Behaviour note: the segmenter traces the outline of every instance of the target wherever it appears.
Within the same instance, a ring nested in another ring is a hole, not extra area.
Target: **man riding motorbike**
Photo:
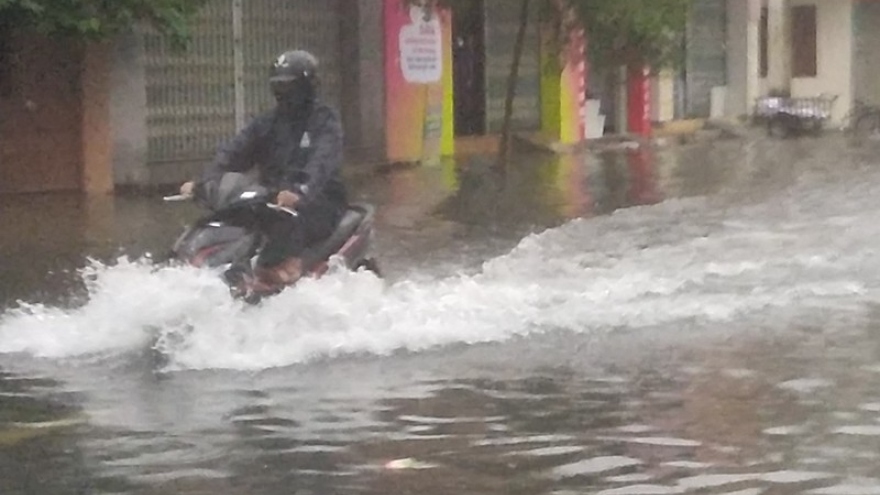
[[[281,54],[270,68],[270,87],[277,103],[275,108],[255,118],[232,140],[220,148],[215,158],[199,179],[182,184],[180,194],[204,198],[207,187],[218,182],[226,172],[244,173],[256,168],[259,183],[273,192],[276,205],[297,210],[298,216],[281,216],[265,227],[267,242],[258,257],[254,274],[257,279],[251,290],[258,293],[272,293],[298,280],[302,274],[301,256],[306,248],[329,237],[337,226],[347,206],[347,195],[340,174],[343,157],[343,133],[338,113],[317,98],[317,59],[307,51],[295,50]]]

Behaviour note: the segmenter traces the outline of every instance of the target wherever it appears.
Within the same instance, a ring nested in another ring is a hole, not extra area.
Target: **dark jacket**
[[[257,166],[260,184],[275,191],[290,190],[299,193],[306,204],[320,195],[338,204],[346,204],[346,191],[341,179],[341,168],[343,160],[343,131],[337,112],[321,102],[315,102],[310,112],[303,112],[301,117],[288,116],[276,108],[253,119],[240,133],[221,147],[212,163],[205,171],[199,185],[219,179],[226,172],[246,172]]]

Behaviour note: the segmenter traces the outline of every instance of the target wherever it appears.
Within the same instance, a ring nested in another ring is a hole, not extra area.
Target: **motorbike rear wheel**
[[[381,279],[382,275],[382,272],[377,261],[373,258],[366,258],[357,264],[354,271],[358,271],[362,269],[371,272]]]

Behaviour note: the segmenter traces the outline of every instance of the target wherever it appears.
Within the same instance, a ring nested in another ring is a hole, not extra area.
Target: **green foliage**
[[[690,9],[694,0],[536,0],[539,4],[542,21],[556,30],[559,39],[564,39],[571,29],[582,26],[588,34],[591,61],[595,66],[608,67],[633,63],[643,63],[655,69],[677,66],[683,59],[684,40]],[[460,10],[478,0],[402,0],[410,4],[422,4],[433,1],[442,6]],[[557,41],[560,50],[565,44]]]
[[[47,34],[71,35],[91,39],[101,39],[112,35],[142,21],[148,22],[179,46],[185,43],[189,36],[188,21],[207,0],[0,0],[0,16],[7,25],[29,26]]]
[[[656,69],[678,65],[683,59],[684,41],[689,15],[693,0],[566,0],[588,33],[590,53],[593,63],[600,66],[607,66],[634,63],[646,64]]]

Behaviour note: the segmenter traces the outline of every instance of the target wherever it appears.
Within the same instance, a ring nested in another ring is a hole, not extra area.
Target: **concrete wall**
[[[117,82],[118,77],[129,77],[130,63],[123,67],[115,67],[116,51],[115,43],[84,43],[69,39],[56,39],[18,30],[7,34],[5,45],[6,60],[1,63],[0,86],[0,193],[41,192],[68,190],[76,190],[91,194],[109,193],[114,189],[114,138],[122,142],[118,149],[126,150],[125,144],[138,141],[145,143],[145,131],[135,127],[138,118],[143,119],[143,112],[118,111],[114,122],[111,117],[116,107],[127,108],[132,107],[131,96],[137,89],[125,91]],[[143,167],[142,159],[136,165]]]
[[[809,78],[791,78],[791,94],[795,97],[806,97],[826,93],[838,95],[833,111],[833,121],[839,123],[851,108],[853,96],[853,0],[792,0],[789,5],[817,5],[817,76]]]

